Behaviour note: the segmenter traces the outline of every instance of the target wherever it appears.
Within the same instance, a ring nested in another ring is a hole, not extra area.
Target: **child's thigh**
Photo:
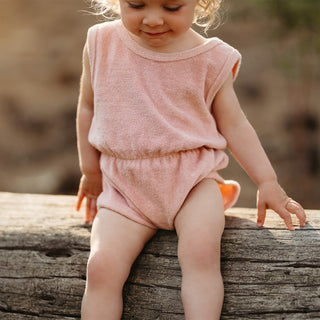
[[[185,233],[197,234],[206,231],[204,230],[212,231],[220,237],[224,228],[224,212],[223,199],[217,182],[213,179],[204,179],[192,189],[176,217],[175,221],[175,225],[178,235]]]
[[[179,238],[178,254],[181,260],[203,261],[204,257],[210,260],[220,258],[220,248],[221,238],[224,228],[225,222],[223,200],[219,187],[216,181],[212,179],[204,179],[192,190],[188,196],[176,218],[175,223],[176,230]]]
[[[119,214],[107,209],[100,209],[93,223],[91,235],[91,250],[90,257],[98,253],[107,257],[111,257],[124,264],[131,265],[142,250],[147,241],[155,234],[156,230],[137,223]]]

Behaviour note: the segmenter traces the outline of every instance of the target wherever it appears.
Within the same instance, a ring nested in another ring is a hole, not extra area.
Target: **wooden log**
[[[74,196],[58,196],[0,193],[0,319],[12,320],[29,319],[80,319],[80,306],[85,284],[86,264],[89,252],[90,229],[83,224],[83,212],[76,214],[74,207],[76,200]],[[288,231],[275,213],[269,212],[265,228],[256,229],[256,209],[234,208],[226,212],[226,226],[222,241],[222,270],[225,287],[225,299],[221,319],[231,320],[236,319],[288,319],[293,320],[320,319],[320,212],[316,210],[308,210],[308,223],[306,227],[292,232]],[[160,320],[183,320],[184,315],[180,297],[181,274],[177,258],[177,238],[175,232],[159,231],[147,245],[135,263],[124,289],[124,310],[123,319]]]

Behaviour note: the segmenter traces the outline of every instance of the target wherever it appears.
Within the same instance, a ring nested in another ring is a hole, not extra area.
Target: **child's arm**
[[[287,226],[290,230],[294,230],[290,213],[296,214],[300,222],[300,226],[305,226],[306,217],[303,208],[296,202],[288,197],[278,183],[276,174],[268,158],[263,149],[255,131],[252,127],[243,113],[233,88],[233,79],[231,74],[216,96],[213,105],[213,112],[219,130],[226,139],[228,144],[228,148],[250,177],[258,186],[257,204],[258,212],[258,218],[257,223],[260,228],[264,224],[266,213],[266,209],[272,209],[280,215],[284,220]]]
[[[80,169],[82,173],[82,177],[80,182],[78,194],[77,210],[80,209],[83,199],[86,198],[86,222],[92,222],[97,211],[96,200],[102,190],[102,176],[99,164],[100,155],[99,151],[90,144],[88,140],[89,131],[92,121],[94,108],[93,105],[93,92],[91,82],[89,59],[86,45],[83,52],[83,69],[81,78],[80,89],[77,112],[77,133],[78,149],[80,165]]]

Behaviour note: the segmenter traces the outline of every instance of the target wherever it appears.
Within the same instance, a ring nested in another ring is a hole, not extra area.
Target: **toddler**
[[[158,229],[176,230],[178,237],[178,257],[182,272],[181,296],[187,320],[219,320],[223,301],[223,283],[220,271],[220,244],[225,222],[224,210],[234,204],[237,199],[240,187],[235,181],[224,181],[217,171],[227,166],[228,159],[223,150],[227,147],[258,186],[257,206],[258,210],[257,226],[263,226],[267,209],[272,209],[278,213],[290,230],[294,230],[290,215],[295,214],[303,227],[306,219],[303,207],[288,197],[278,184],[276,175],[254,131],[242,111],[233,88],[241,60],[239,52],[218,38],[206,39],[191,29],[193,22],[210,27],[222,0],[100,0],[99,5],[120,15],[121,19],[95,25],[89,29],[83,53],[83,69],[77,115],[78,148],[82,175],[79,187],[77,209],[86,197],[86,221],[92,223],[91,249],[87,270],[87,283],[82,305],[82,320],[120,320],[122,312],[122,290],[133,263],[147,242]]]

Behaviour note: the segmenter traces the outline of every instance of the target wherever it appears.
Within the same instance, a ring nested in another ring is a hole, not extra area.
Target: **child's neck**
[[[190,28],[189,30],[180,36],[176,40],[165,46],[153,47],[147,45],[137,36],[129,32],[129,34],[133,40],[137,42],[139,44],[147,49],[152,50],[157,52],[168,53],[173,53],[185,51],[194,48],[203,44],[206,40],[205,38],[204,38],[192,29]]]

